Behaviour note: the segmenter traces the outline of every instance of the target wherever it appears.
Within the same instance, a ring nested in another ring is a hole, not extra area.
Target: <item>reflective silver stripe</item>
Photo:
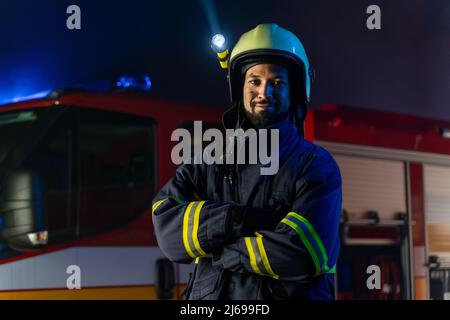
[[[269,275],[269,273],[266,269],[262,260],[261,254],[259,250],[258,246],[256,242],[256,238],[252,238],[254,237],[250,238],[250,243],[252,248],[255,255],[256,264],[259,270],[265,275]]]

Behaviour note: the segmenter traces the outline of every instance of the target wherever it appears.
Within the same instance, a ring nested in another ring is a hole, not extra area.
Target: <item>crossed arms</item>
[[[180,263],[191,263],[195,258],[213,258],[213,265],[238,272],[248,272],[283,280],[301,280],[327,273],[333,273],[336,260],[338,230],[341,206],[341,183],[339,171],[332,157],[323,157],[312,161],[307,173],[296,181],[296,196],[291,208],[287,211],[252,208],[234,203],[198,199],[198,194],[207,187],[205,171],[198,165],[183,165],[178,168],[175,176],[162,188],[153,201],[152,215],[155,232],[160,248],[170,260]]]

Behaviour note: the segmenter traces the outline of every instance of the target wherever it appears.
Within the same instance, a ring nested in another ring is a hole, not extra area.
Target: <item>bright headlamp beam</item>
[[[217,34],[212,37],[212,39],[211,44],[213,49],[217,52],[220,52],[225,50],[225,37],[221,34]]]

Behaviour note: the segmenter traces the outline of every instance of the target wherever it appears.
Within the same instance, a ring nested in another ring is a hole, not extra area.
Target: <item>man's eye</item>
[[[254,80],[250,80],[249,83],[253,85],[259,85],[260,84],[260,80],[256,79],[252,79]]]
[[[277,87],[278,88],[283,86],[284,84],[284,82],[280,80],[276,80],[275,82],[274,80],[274,87]]]

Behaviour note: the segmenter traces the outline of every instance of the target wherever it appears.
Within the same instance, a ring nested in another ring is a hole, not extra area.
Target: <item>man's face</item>
[[[273,64],[260,64],[252,67],[247,70],[245,76],[243,90],[243,100],[246,114],[255,127],[259,128],[267,126],[283,120],[287,117],[290,104],[290,90],[288,72],[286,68]]]

